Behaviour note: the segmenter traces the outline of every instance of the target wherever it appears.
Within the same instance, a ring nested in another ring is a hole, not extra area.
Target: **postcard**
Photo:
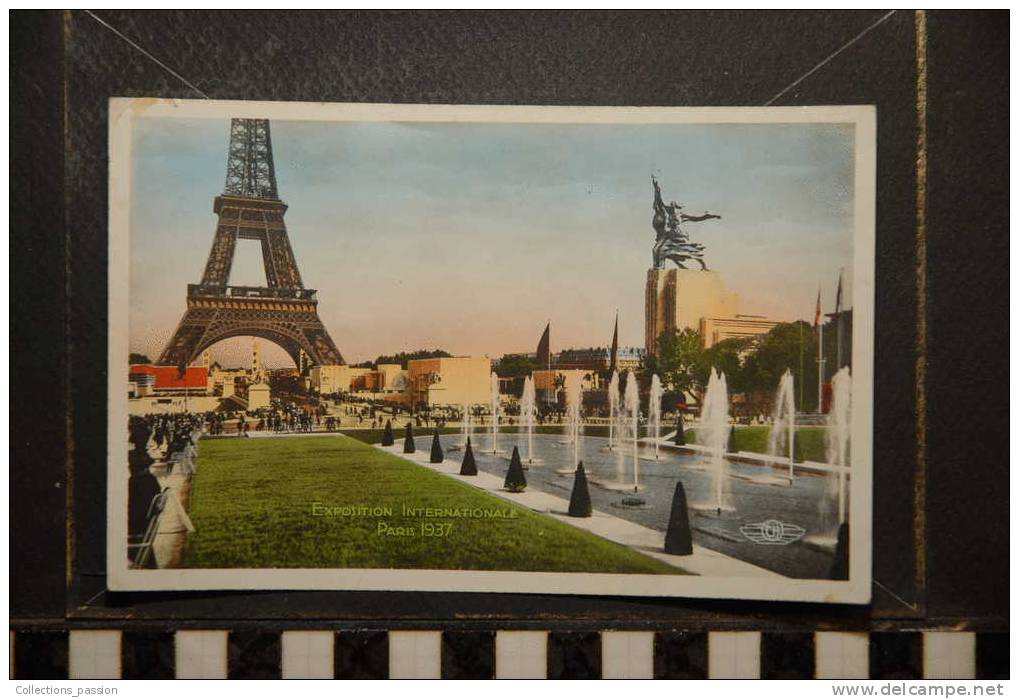
[[[115,99],[110,104],[108,583],[112,590],[319,589],[579,594],[865,603],[870,599],[875,165],[875,112],[872,107],[662,108],[333,104]]]

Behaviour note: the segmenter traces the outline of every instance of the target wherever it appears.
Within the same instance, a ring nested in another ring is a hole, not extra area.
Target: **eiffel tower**
[[[303,372],[310,364],[327,365],[344,364],[343,358],[317,314],[316,290],[304,288],[283,219],[288,206],[278,198],[269,121],[262,119],[232,119],[225,188],[223,194],[215,198],[213,210],[218,216],[217,229],[201,282],[187,286],[187,310],[159,359],[160,364],[177,366],[182,370],[210,346],[222,340],[238,336],[260,337],[283,348]],[[267,287],[228,286],[236,244],[238,238],[260,240]]]

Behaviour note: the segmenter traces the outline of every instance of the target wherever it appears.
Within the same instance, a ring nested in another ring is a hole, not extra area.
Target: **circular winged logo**
[[[804,528],[794,524],[784,523],[775,519],[769,519],[759,523],[747,524],[740,527],[741,533],[749,540],[755,543],[765,545],[787,545],[800,539],[806,533]]]

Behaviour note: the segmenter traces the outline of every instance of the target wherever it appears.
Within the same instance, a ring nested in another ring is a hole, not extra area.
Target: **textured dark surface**
[[[495,675],[495,631],[476,631],[468,632],[446,631],[442,635],[441,658],[441,675],[443,679],[492,679]]]
[[[932,13],[929,19],[929,154],[930,170],[928,224],[928,310],[930,355],[928,391],[929,454],[927,511],[929,611],[944,616],[1005,615],[1009,602],[1009,577],[1005,567],[1009,557],[1008,498],[1006,485],[1009,481],[1009,398],[1007,352],[1009,345],[1008,289],[1009,275],[1009,93],[1007,71],[1009,44],[1002,15],[979,13]]]
[[[279,633],[244,630],[246,631],[230,631],[228,641],[228,678],[233,679],[279,679],[281,674],[281,638]]]
[[[175,640],[173,632],[161,630],[151,631],[138,630],[140,631],[125,631],[121,638],[122,679],[173,679],[175,675]]]
[[[869,650],[869,678],[874,679],[895,680],[920,679],[923,675],[922,645],[923,641],[922,634],[913,632],[892,632],[874,633],[870,635]]]
[[[977,633],[976,638],[975,657],[976,673],[977,680],[1009,679],[1009,633]]]
[[[762,679],[813,679],[815,668],[814,633],[772,633],[764,632],[761,637],[760,673]]]
[[[200,97],[196,93],[86,13],[12,13],[11,237],[12,395],[45,395],[12,414],[11,525],[11,614],[16,621],[60,624],[73,619],[262,620],[268,625],[330,619],[351,625],[423,627],[454,618],[461,628],[568,623],[570,628],[753,628],[852,627],[948,616],[1001,630],[1007,623],[1007,436],[1005,403],[1007,279],[1007,15],[929,14],[929,400],[926,575],[918,578],[914,542],[916,284],[915,71],[914,14],[902,10],[775,102],[780,105],[867,103],[878,107],[877,284],[874,447],[874,602],[868,609],[761,603],[571,598],[531,595],[336,593],[104,594],[105,453],[107,97],[114,96]],[[213,98],[379,102],[680,105],[751,105],[764,103],[878,18],[881,12],[502,13],[272,13],[100,11],[99,16]],[[66,594],[64,563],[69,550],[73,568]],[[64,506],[69,500],[72,523],[68,540]],[[73,483],[65,482],[66,462],[73,464]]]
[[[30,679],[35,680],[68,679],[68,633],[64,631],[17,632],[14,639],[15,647],[13,667],[13,679]]]
[[[601,638],[598,632],[552,632],[548,634],[547,657],[547,679],[597,679],[601,677]]]
[[[695,632],[660,632],[655,635],[654,650],[654,675],[656,679],[703,679],[707,677],[707,634]]]
[[[65,585],[65,505],[68,495],[66,473],[66,372],[69,347],[65,346],[65,278],[63,172],[61,165],[64,157],[61,74],[63,55],[60,14],[51,12],[12,13],[10,90],[12,102],[10,128],[10,291],[11,325],[20,329],[10,335],[9,370],[11,403],[17,405],[19,397],[40,396],[37,411],[23,405],[11,412],[10,469],[10,557],[12,573],[9,577],[12,615],[24,618],[60,618],[64,616]]]
[[[382,679],[389,677],[389,640],[386,631],[364,630],[340,632],[336,634],[334,648],[334,676],[338,679]]]

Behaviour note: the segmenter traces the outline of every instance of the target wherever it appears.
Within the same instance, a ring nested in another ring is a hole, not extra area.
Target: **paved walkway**
[[[512,493],[503,489],[504,478],[479,470],[478,476],[459,476],[460,460],[447,459],[440,464],[429,464],[431,439],[423,435],[416,438],[424,447],[411,454],[402,454],[402,439],[398,439],[395,445],[388,447],[374,446],[379,449],[403,458],[485,491],[503,499],[513,502],[604,538],[630,547],[640,552],[697,575],[732,578],[783,578],[778,574],[695,544],[691,556],[675,556],[664,552],[664,533],[597,510],[588,519],[567,516],[568,500],[536,490],[528,490],[522,493]]]

